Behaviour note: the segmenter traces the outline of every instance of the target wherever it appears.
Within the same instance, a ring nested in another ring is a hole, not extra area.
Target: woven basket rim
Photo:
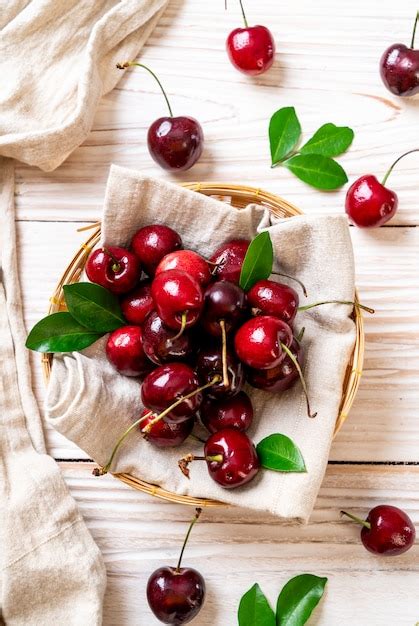
[[[301,210],[281,197],[259,188],[243,185],[215,182],[190,182],[180,184],[184,188],[223,200],[230,199],[230,204],[240,209],[250,203],[256,203],[268,208],[277,216],[285,218],[304,214]],[[356,337],[354,349],[348,364],[342,388],[342,399],[334,431],[334,438],[345,421],[356,396],[362,374],[365,342],[362,313],[360,307],[354,307],[353,313],[356,330]],[[89,237],[79,248],[68,266],[60,278],[49,303],[48,314],[65,309],[64,300],[63,285],[77,282],[80,278],[86,261],[91,251],[99,241],[101,229],[99,221],[83,227],[78,231],[93,230]],[[168,501],[195,506],[229,506],[225,503],[210,499],[179,495],[125,473],[112,475],[135,489]],[[42,354],[41,360],[45,382],[49,381],[53,354]],[[359,300],[355,291],[355,301]]]

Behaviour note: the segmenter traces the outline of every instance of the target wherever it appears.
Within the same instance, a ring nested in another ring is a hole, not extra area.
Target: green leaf
[[[328,579],[319,577],[311,574],[302,574],[291,579],[283,588],[279,595],[277,603],[276,626],[302,626],[306,623],[314,609],[322,597]]]
[[[239,626],[275,626],[275,615],[268,601],[257,583],[255,583],[243,596],[241,599],[238,611],[238,618]]]
[[[326,123],[318,129],[315,133],[299,151],[302,154],[316,154],[328,157],[334,157],[346,151],[352,143],[354,136],[354,131],[348,127],[339,127],[331,123]]]
[[[277,111],[272,115],[269,126],[269,136],[272,165],[276,164],[285,158],[297,144],[301,134],[301,127],[295,111],[294,107],[286,107]]]
[[[326,190],[331,190],[339,188],[349,180],[344,170],[337,162],[330,158],[320,155],[308,154],[306,155],[297,155],[282,163],[299,178],[308,184],[316,188]]]
[[[67,312],[59,312],[50,315],[44,318],[37,323],[30,332],[25,344],[27,348],[40,352],[69,352],[82,350],[99,339],[104,333],[93,332],[81,325]]]
[[[258,281],[268,278],[272,274],[273,260],[273,247],[269,232],[265,231],[255,237],[252,241],[248,249],[242,266],[239,283],[242,288],[247,291]]]
[[[257,446],[257,451],[261,465],[267,469],[283,472],[306,472],[305,463],[300,450],[290,438],[282,434],[272,434],[261,441]]]
[[[87,328],[96,332],[110,332],[126,324],[117,297],[108,290],[98,284],[86,282],[64,285],[65,300],[69,311],[75,320]]]

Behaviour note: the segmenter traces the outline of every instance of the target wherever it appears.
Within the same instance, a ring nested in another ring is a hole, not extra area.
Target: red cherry
[[[207,347],[200,350],[197,358],[196,369],[201,384],[207,384],[211,382],[215,376],[220,376],[220,381],[213,385],[208,389],[207,393],[208,397],[217,399],[224,398],[236,395],[241,389],[245,380],[244,369],[242,364],[231,350],[226,350],[226,379],[224,382],[223,352],[222,347]]]
[[[226,428],[236,428],[245,432],[250,426],[253,419],[253,408],[252,403],[249,397],[245,392],[242,391],[234,397],[223,398],[219,400],[213,400],[205,398],[200,408],[199,414],[202,422],[211,434]]]
[[[237,28],[230,33],[226,42],[226,47],[229,58],[234,67],[243,73],[254,76],[264,73],[271,67],[274,61],[275,49],[275,44],[273,36],[270,30],[264,26],[260,25],[251,27]]]
[[[147,281],[142,281],[136,289],[125,296],[121,301],[121,308],[124,316],[130,324],[142,325],[147,316],[154,309],[154,302],[151,293],[151,283]]]
[[[388,505],[379,505],[370,510],[365,521],[349,513],[343,511],[341,512],[363,526],[361,530],[361,540],[366,549],[375,554],[379,554],[391,556],[399,555],[405,552],[411,548],[415,541],[416,532],[413,523],[407,514],[397,507]]]
[[[284,321],[272,316],[258,316],[247,321],[240,327],[235,336],[235,349],[238,356],[241,361],[250,367],[258,369],[268,369],[278,366],[285,356],[281,343],[289,347],[293,338],[291,329]]]
[[[193,350],[193,340],[191,334],[187,331],[183,332],[180,336],[178,332],[165,326],[162,320],[154,310],[146,319],[143,326],[143,344],[144,350],[149,359],[155,363],[159,364],[175,361],[184,360],[192,354]]]
[[[347,191],[345,209],[352,223],[357,226],[363,228],[379,227],[387,222],[393,217],[396,212],[398,204],[398,199],[397,194],[384,186],[372,175],[365,175],[356,180]]]
[[[222,336],[222,330],[220,322],[224,322],[226,333],[230,332],[233,328],[237,327],[244,318],[247,308],[247,302],[246,295],[239,285],[228,281],[216,281],[208,286],[204,293],[204,307],[202,315],[202,324],[206,332],[214,336]]]
[[[91,253],[87,261],[85,269],[89,280],[106,288],[113,293],[120,294],[130,291],[139,281],[141,273],[141,268],[138,258],[132,253],[126,249],[121,247],[108,247],[106,248],[98,248]]]
[[[209,266],[206,260],[200,255],[190,250],[179,250],[166,255],[162,260],[156,270],[156,276],[165,271],[175,269],[185,272],[191,276],[203,287],[207,285],[211,279],[211,274]]]
[[[174,230],[167,226],[155,224],[141,228],[135,233],[131,243],[133,251],[140,261],[146,273],[150,276],[154,276],[155,271],[163,257],[172,252],[182,248],[182,241],[180,237]]]
[[[279,365],[274,368],[261,370],[249,368],[246,373],[249,384],[256,388],[275,393],[280,393],[292,387],[299,377],[298,369],[287,354]],[[303,351],[301,345],[297,340],[293,339],[290,350],[297,359],[301,368],[303,363]]]
[[[152,294],[158,314],[166,325],[174,329],[179,329],[192,326],[198,319],[202,310],[203,304],[203,293],[199,284],[188,274],[179,270],[168,270],[156,276],[152,284]]]
[[[250,240],[240,239],[236,239],[228,242],[219,247],[209,260],[216,265],[213,272],[214,277],[218,280],[224,280],[236,283],[239,283],[241,270],[247,250],[250,244]]]
[[[292,288],[285,284],[275,282],[271,280],[259,280],[247,293],[248,301],[254,315],[269,315],[277,317],[290,325],[292,324],[296,315],[299,304],[299,297],[296,291]]]
[[[163,419],[153,424],[150,430],[143,435],[150,443],[159,448],[176,447],[183,443],[191,433],[194,425],[194,418],[192,417],[180,423],[169,423],[163,420]],[[143,429],[149,424],[154,417],[156,417],[155,413],[150,413],[150,409],[144,409],[141,415],[144,416],[149,415],[141,424],[140,428]]]
[[[162,117],[156,120],[149,128],[147,138],[149,151],[152,157],[163,169],[181,172],[189,169],[198,161],[202,154],[204,141],[204,137],[202,128],[198,121],[192,117],[182,116],[176,117]]]
[[[129,376],[141,376],[151,369],[151,363],[147,358],[144,351],[142,343],[142,331],[140,327],[136,326],[124,326],[112,332],[108,339],[106,347],[106,353],[109,360],[116,369],[122,374]]]
[[[394,44],[385,51],[380,61],[380,72],[382,80],[389,91],[398,96],[411,96],[419,92],[419,50],[414,49],[416,29],[419,17],[419,10],[415,19],[410,47],[399,43]]]

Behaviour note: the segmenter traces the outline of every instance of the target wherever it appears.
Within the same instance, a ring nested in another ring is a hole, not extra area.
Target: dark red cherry
[[[151,293],[151,285],[149,281],[141,281],[138,287],[124,297],[121,301],[121,308],[124,316],[130,324],[142,325],[147,316],[154,309],[154,302]]]
[[[98,248],[91,253],[87,261],[85,268],[86,274],[90,281],[99,284],[115,294],[123,294],[133,289],[140,279],[141,273],[141,267],[138,258],[131,252],[124,248],[112,246],[105,248]]]
[[[153,445],[160,448],[175,447],[180,446],[192,432],[194,424],[194,417],[192,417],[180,423],[168,423],[163,419],[155,423],[148,432],[144,433],[144,437]],[[141,422],[140,429],[144,429],[156,415],[155,413],[151,413],[151,415]],[[142,416],[150,414],[150,409],[143,409]]]
[[[240,239],[227,242],[218,248],[214,254],[211,257],[210,261],[216,264],[213,271],[214,277],[219,280],[225,280],[237,283],[239,283],[241,270],[247,250],[250,244],[250,240]]]
[[[259,470],[260,464],[254,444],[244,432],[234,428],[226,428],[211,435],[205,445],[204,450],[208,471],[213,480],[225,488],[234,488],[246,484],[254,478]]]
[[[163,257],[172,252],[182,248],[182,241],[179,235],[172,229],[166,225],[153,224],[139,229],[134,235],[131,244],[133,251],[140,261],[145,272],[150,276],[154,276],[155,271]]]
[[[380,74],[385,86],[394,94],[400,96],[411,96],[419,92],[419,50],[414,49],[416,29],[419,17],[419,10],[415,19],[410,46],[398,43],[392,45],[385,51],[380,61]]]
[[[239,325],[244,318],[247,308],[246,294],[237,284],[227,281],[217,281],[208,286],[204,294],[204,307],[202,315],[202,323],[205,331],[214,336],[221,336],[222,332],[220,322],[223,319],[227,333]]]
[[[292,324],[296,315],[299,304],[299,296],[295,290],[287,285],[270,280],[259,280],[247,293],[248,301],[254,315],[268,315],[277,317],[290,325]]]
[[[149,359],[155,363],[160,364],[167,363],[173,361],[181,361],[189,357],[193,351],[193,339],[189,331],[185,331],[178,337],[178,332],[166,326],[155,310],[146,317],[143,327],[143,344],[144,350]]]
[[[172,170],[180,172],[190,169],[198,160],[202,154],[204,141],[204,137],[202,128],[198,121],[194,118],[185,116],[171,117],[161,117],[152,123],[148,131],[147,139],[149,152],[156,163],[166,170]]]
[[[247,369],[246,374],[248,383],[254,387],[260,389],[274,393],[280,393],[292,387],[299,377],[297,369],[289,356],[287,354],[279,365],[270,369],[259,370],[251,368]],[[303,351],[301,345],[297,340],[293,339],[290,349],[298,361],[301,368],[303,363]]]
[[[272,316],[258,316],[247,321],[240,327],[235,336],[235,349],[238,356],[241,361],[250,367],[258,369],[267,369],[275,367],[284,359],[285,353],[281,347],[281,343],[285,344],[288,348],[291,345],[293,337],[290,327],[284,321]]]
[[[202,256],[191,250],[180,250],[169,254],[164,257],[157,268],[156,275],[168,270],[176,269],[185,272],[194,278],[201,286],[205,287],[211,281],[211,273],[210,268],[207,262]]]
[[[161,413],[182,397],[194,392],[198,392],[190,398],[184,400],[177,406],[172,409],[163,419],[168,422],[180,423],[188,419],[196,413],[202,401],[202,393],[198,391],[199,384],[197,376],[191,367],[183,363],[179,363],[174,362],[168,364],[159,366],[154,370],[144,379],[141,389],[141,398],[143,405],[157,413]]]
[[[230,33],[226,42],[226,47],[230,61],[236,69],[248,75],[255,76],[266,72],[272,65],[274,61],[275,49],[275,44],[273,36],[270,30],[264,26],[260,25],[251,27],[237,28]]]
[[[140,327],[136,326],[124,326],[112,332],[109,336],[106,347],[107,358],[120,373],[129,376],[142,376],[151,369],[152,365],[145,354],[142,343],[142,331]]]
[[[241,391],[236,396],[217,400],[206,398],[205,397],[199,411],[201,421],[211,434],[226,428],[236,428],[245,432],[250,426],[253,419],[253,408],[252,403],[249,397],[245,392]]]
[[[361,228],[369,228],[381,226],[387,222],[393,217],[397,210],[398,200],[397,194],[380,183],[374,175],[365,175],[357,179],[348,190],[346,195],[345,208],[351,222],[355,225]]]
[[[179,270],[168,270],[155,277],[152,284],[152,294],[158,314],[166,325],[176,330],[189,327],[196,323],[201,313],[203,305],[203,294],[202,289],[195,279],[188,274]]]
[[[208,397],[217,399],[236,395],[242,388],[245,379],[243,366],[231,350],[227,350],[226,357],[228,381],[227,385],[221,380],[208,389],[207,394]],[[202,348],[198,355],[196,366],[196,370],[201,384],[209,383],[216,375],[223,377],[223,359],[221,346]]]
[[[379,505],[370,510],[365,521],[349,513],[342,511],[342,513],[346,515],[356,522],[362,525],[361,534],[361,540],[366,549],[375,554],[380,554],[390,556],[400,555],[410,549],[414,545],[416,535],[415,528],[412,521],[406,513],[397,507],[388,505]]]

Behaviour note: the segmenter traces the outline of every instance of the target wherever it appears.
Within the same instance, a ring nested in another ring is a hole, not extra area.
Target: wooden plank
[[[303,572],[310,572],[329,578],[326,595],[310,622],[324,626],[379,624],[393,624],[411,626],[418,620],[417,583],[419,568],[419,545],[400,557],[381,558],[371,555],[360,544],[357,526],[340,518],[339,511],[344,507],[362,515],[378,503],[389,502],[406,510],[415,523],[419,524],[419,467],[333,467],[328,469],[311,522],[306,526],[287,524],[269,516],[232,508],[204,509],[201,522],[195,527],[183,564],[199,569],[207,580],[208,592],[205,607],[194,623],[198,626],[233,626],[240,597],[255,582],[259,582],[274,606],[279,589],[291,577]],[[92,463],[61,463],[63,474],[104,556],[108,571],[108,586],[105,598],[105,626],[124,624],[157,625],[145,602],[145,589],[148,576],[158,566],[175,564],[186,528],[193,509],[161,501],[135,491],[111,477],[93,478],[91,474]]]

